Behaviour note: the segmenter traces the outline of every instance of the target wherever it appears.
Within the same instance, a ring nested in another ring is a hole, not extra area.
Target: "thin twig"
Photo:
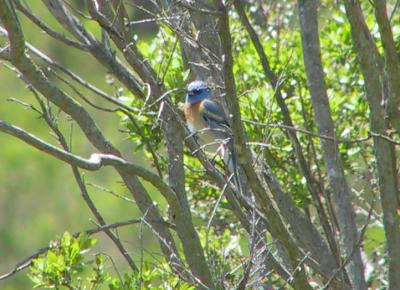
[[[131,199],[127,197],[117,193],[111,190],[101,186],[93,183],[87,182],[88,185],[93,187],[97,189],[110,194],[118,198],[131,203],[136,204],[135,200]]]
[[[400,2],[400,0],[397,0],[393,9],[390,16],[389,21],[391,22],[395,13],[399,6]]]
[[[31,12],[29,8],[28,8],[22,4],[21,4],[19,0],[14,1],[14,2],[19,10],[29,19],[36,25],[50,36],[57,40],[58,40],[70,46],[83,50],[87,50],[90,46],[75,41],[60,33],[54,30],[49,26],[37,17]]]
[[[123,109],[133,113],[137,113],[138,109],[132,107],[125,104],[119,100],[111,96],[106,93],[82,78],[78,75],[67,68],[60,63],[52,59],[39,50],[35,47],[29,43],[26,43],[28,49],[34,53],[38,57],[46,63],[53,67],[58,69],[82,86],[86,88],[107,101],[116,105]]]
[[[198,12],[208,14],[219,16],[223,15],[223,12],[216,10],[208,9],[197,7],[195,7],[185,3],[181,0],[177,0],[176,3],[177,4],[189,10]]]
[[[150,18],[134,21],[126,21],[125,24],[127,26],[131,26],[139,24],[143,24],[148,23],[161,21],[170,20],[179,19],[182,17],[176,16],[174,17],[156,17]]]
[[[310,136],[328,140],[337,142],[338,143],[358,143],[363,142],[368,140],[372,137],[370,136],[363,137],[356,139],[348,139],[336,138],[331,136],[314,133],[310,131],[300,128],[292,126],[281,124],[274,124],[262,123],[249,120],[243,120],[243,122],[253,125],[272,128],[276,128],[293,131],[308,135]]]
[[[96,109],[101,111],[108,112],[112,112],[114,113],[121,109],[119,108],[106,108],[99,106],[91,101],[78,90],[74,85],[64,78],[62,77],[56,72],[54,70],[48,69],[48,71],[55,75],[57,79],[64,83],[70,88],[86,103]]]

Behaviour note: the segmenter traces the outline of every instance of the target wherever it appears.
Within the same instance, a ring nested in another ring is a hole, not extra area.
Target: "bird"
[[[230,171],[233,175],[235,184],[240,190],[240,184],[238,174],[237,160],[233,142],[233,135],[229,123],[228,118],[221,104],[210,99],[212,96],[211,90],[207,83],[201,80],[197,80],[190,83],[187,87],[187,93],[184,108],[184,113],[187,125],[190,131],[196,138],[200,146],[207,152],[215,155],[220,155]]]

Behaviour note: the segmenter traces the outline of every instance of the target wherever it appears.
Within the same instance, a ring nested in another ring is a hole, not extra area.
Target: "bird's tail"
[[[226,161],[225,159],[225,161],[228,167],[229,172],[233,175],[233,179],[234,183],[237,188],[238,192],[242,194],[242,188],[239,174],[239,170],[237,160],[237,156],[233,141],[233,137],[232,139],[231,137],[227,145],[228,149],[227,151],[228,156]]]

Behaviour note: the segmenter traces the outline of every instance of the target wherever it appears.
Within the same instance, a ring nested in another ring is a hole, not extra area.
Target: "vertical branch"
[[[377,49],[365,21],[359,2],[355,0],[344,0],[347,17],[351,26],[351,32],[353,43],[364,79],[366,94],[370,110],[370,125],[373,136],[375,156],[377,167],[378,182],[384,219],[385,232],[387,243],[389,266],[389,289],[400,289],[400,218],[398,212],[399,206],[396,161],[396,155],[394,149],[394,145],[380,136],[386,136],[388,127],[385,117],[385,112],[381,105],[382,95],[382,77],[380,73],[379,65],[380,57],[377,53]]]
[[[177,233],[182,242],[184,253],[189,265],[195,276],[199,278],[203,284],[211,289],[214,289],[211,272],[209,267],[205,259],[204,252],[198,235],[194,227],[189,205],[185,189],[185,181],[183,157],[183,147],[184,133],[174,115],[174,112],[169,108],[170,104],[164,106],[162,114],[162,124],[164,136],[167,144],[169,167],[168,174],[169,184],[176,193],[180,204],[178,208],[171,207],[172,215],[177,227]]]
[[[278,77],[274,71],[271,68],[267,57],[257,34],[246,15],[243,6],[240,1],[236,0],[234,2],[236,10],[239,15],[240,20],[248,33],[259,56],[261,64],[266,75],[271,84],[276,89],[275,97],[283,115],[283,121],[286,126],[294,127],[288,108],[284,100],[281,90],[281,86],[279,82]],[[322,202],[319,196],[318,184],[311,172],[309,165],[306,160],[295,131],[287,131],[296,154],[298,161],[300,170],[307,181],[308,190],[310,191],[322,225],[333,253],[337,253],[335,242],[332,235],[332,231],[326,214],[323,207]]]
[[[308,85],[311,95],[313,108],[315,113],[315,119],[319,133],[335,138],[335,130],[326,89],[322,64],[319,37],[317,15],[317,1],[313,0],[298,0],[303,52],[303,54],[307,77]],[[332,190],[332,197],[333,205],[338,222],[346,255],[350,255],[356,244],[358,235],[355,220],[354,210],[352,207],[350,197],[350,190],[347,183],[342,163],[338,151],[337,144],[334,140],[321,139],[321,143],[323,159],[327,170],[329,183]],[[347,267],[354,289],[367,289],[364,277],[364,269],[359,249],[357,249],[352,260]]]
[[[210,14],[196,11],[196,9],[190,9],[189,12],[195,26],[197,30],[198,35],[196,37],[200,43],[212,53],[218,56],[222,55],[221,54],[221,47],[220,42],[216,28],[217,24],[216,22],[217,18],[215,15]],[[197,51],[190,51],[186,48],[185,50],[187,54],[190,54],[190,58],[194,59],[197,56],[192,54],[197,54],[200,56],[201,62],[207,64],[206,69],[203,68],[197,69],[199,75],[195,76],[205,79],[211,76],[216,85],[222,85],[221,72],[215,73],[217,67],[216,63],[206,50],[202,49],[198,47]],[[195,8],[205,4],[194,4]]]
[[[217,6],[222,13],[218,20],[219,34],[221,41],[221,48],[223,56],[223,76],[226,94],[225,98],[231,117],[231,121],[234,138],[235,147],[240,165],[242,165],[255,193],[257,201],[266,214],[270,225],[271,234],[279,239],[284,246],[291,260],[292,265],[295,270],[292,283],[296,289],[311,289],[306,277],[305,271],[303,265],[296,269],[296,265],[300,260],[300,256],[297,248],[293,240],[290,236],[277,213],[271,204],[261,183],[252,165],[251,153],[246,144],[246,139],[243,125],[241,121],[241,115],[238,100],[236,93],[235,79],[233,73],[232,41],[230,33],[229,22],[229,17],[225,6],[221,0],[215,0]]]
[[[303,214],[297,208],[289,196],[283,192],[268,166],[266,166],[264,173],[268,184],[283,214],[290,224],[302,225],[301,227],[297,226],[292,227],[293,232],[296,237],[312,254],[313,258],[317,260],[321,266],[318,270],[322,271],[325,275],[329,275],[335,266],[339,266],[337,259],[340,256],[329,221],[322,204],[319,194],[320,187],[311,172],[311,170],[305,158],[299,141],[295,131],[288,131],[288,133],[297,157],[300,170],[307,181],[308,190],[310,191],[321,223],[328,241],[331,251],[325,247],[324,243],[315,228],[304,218],[302,218]],[[245,28],[255,48],[266,76],[275,89],[275,97],[283,115],[283,121],[286,126],[294,127],[291,117],[281,91],[281,86],[276,73],[272,70],[260,40],[255,30],[252,26],[244,10],[243,5],[240,0],[235,0],[234,5],[242,24]]]
[[[386,7],[386,0],[374,0],[375,8],[375,15],[379,28],[385,56],[385,69],[387,74],[389,85],[389,96],[387,96],[386,105],[386,111],[388,119],[391,124],[396,130],[399,135],[400,133],[400,61],[394,40],[392,31],[388,17]]]

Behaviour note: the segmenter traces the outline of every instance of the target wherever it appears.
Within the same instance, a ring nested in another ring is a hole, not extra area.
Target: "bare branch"
[[[288,128],[293,128],[294,126],[289,111],[282,94],[282,84],[277,74],[272,70],[260,40],[255,30],[251,24],[244,10],[243,4],[239,1],[235,0],[234,4],[242,24],[245,28],[256,50],[265,74],[271,84],[275,90],[275,97],[282,113],[284,125]],[[325,212],[320,196],[320,189],[322,188],[312,175],[310,167],[302,151],[300,143],[294,130],[289,130],[288,134],[293,145],[297,157],[300,170],[307,181],[307,186],[313,198],[314,204],[316,208],[331,250],[334,256],[331,258],[334,259],[337,255],[336,244],[332,232],[329,221]],[[316,247],[313,249],[309,249],[315,259],[319,260],[322,263],[328,268],[324,269],[326,275],[332,271],[328,269],[332,266],[332,262],[328,262],[325,255],[327,251],[321,251]],[[304,235],[304,231],[297,231],[296,235],[298,239],[303,240],[306,236],[311,238],[311,235]],[[316,242],[313,237],[314,242],[308,242],[308,245],[312,246]],[[289,217],[291,213],[283,210],[283,213],[287,213]],[[310,231],[315,233],[315,229],[313,230],[311,224]],[[316,258],[316,254],[320,256],[320,260]],[[296,226],[292,228],[296,231]],[[272,176],[269,180],[273,180]],[[322,245],[322,243],[317,244]]]
[[[386,2],[385,0],[374,0],[375,8],[375,15],[379,28],[385,55],[385,69],[389,84],[389,96],[387,97],[386,110],[390,122],[400,136],[400,62],[390,23],[387,15]]]
[[[244,123],[247,123],[252,125],[265,127],[272,128],[279,128],[285,130],[292,130],[309,136],[328,140],[333,141],[337,143],[358,143],[367,141],[371,139],[371,136],[361,137],[357,139],[349,139],[337,138],[334,136],[330,136],[322,134],[315,133],[305,129],[296,127],[289,126],[282,124],[262,123],[256,122],[249,120],[243,120]],[[397,143],[394,139],[392,142]]]
[[[45,0],[44,3],[56,19],[71,33],[80,41],[87,44],[90,49],[90,53],[99,61],[99,63],[106,67],[133,93],[140,98],[144,97],[141,87],[141,83],[122,63],[115,55],[115,54],[104,45],[95,39],[84,27],[68,10],[60,0],[50,0],[52,1]]]
[[[301,213],[288,195],[284,193],[271,170],[265,170],[270,167],[266,163],[264,166],[265,179],[271,191],[274,195],[277,201],[285,201],[278,204],[283,215],[290,224],[297,224],[292,229],[296,237],[303,245],[307,245],[306,249],[312,253],[313,259],[317,260],[320,266],[316,267],[314,266],[316,271],[322,271],[324,276],[328,276],[332,270],[332,266],[335,263],[334,256],[328,254],[330,249],[325,247],[323,241],[316,243],[315,240],[321,240],[319,234],[312,224],[306,218],[303,213]],[[267,77],[275,89],[275,97],[281,109],[283,116],[284,125],[288,128],[293,128],[294,126],[292,121],[281,91],[281,83],[278,77],[270,67],[268,59],[265,53],[259,38],[246,15],[241,1],[234,1],[235,8],[239,15],[240,21],[247,31],[260,59],[261,64]],[[289,136],[294,148],[300,169],[307,181],[307,186],[312,196],[327,237],[330,241],[330,246],[334,253],[335,246],[328,220],[325,213],[320,196],[320,187],[311,173],[311,170],[305,158],[295,131],[289,130]],[[250,184],[256,184],[252,180]],[[306,230],[309,234],[304,234]],[[289,207],[294,210],[288,210]],[[303,226],[299,227],[299,223]]]
[[[317,1],[313,0],[298,0],[303,52],[303,57],[306,70],[308,86],[310,91],[315,116],[315,120],[320,134],[328,135],[335,138],[335,129],[325,84],[320,48],[317,15]],[[321,139],[322,154],[328,175],[329,183],[332,190],[331,199],[341,233],[341,238],[346,254],[348,254],[353,250],[357,237],[357,227],[350,197],[350,190],[346,178],[336,142],[324,139]],[[352,260],[347,268],[349,277],[355,289],[367,289],[364,277],[364,267],[361,257],[361,253],[358,249],[354,255]],[[332,229],[327,227],[327,236],[330,241],[330,245],[336,259],[338,265],[340,262],[340,251],[334,240]]]
[[[4,121],[0,120],[0,130],[5,133],[9,134],[20,139],[30,145],[52,156],[69,164],[91,171],[97,170],[104,166],[108,166],[119,167],[133,174],[141,177],[155,186],[164,196],[170,204],[177,205],[176,195],[157,175],[140,166],[128,162],[120,157],[109,154],[99,154],[95,153],[91,155],[90,159],[83,158],[58,148],[40,139],[18,127],[9,124]]]
[[[289,234],[286,230],[278,214],[273,207],[271,202],[256,173],[252,164],[252,154],[246,146],[246,138],[241,120],[241,115],[238,101],[236,93],[235,79],[233,73],[232,43],[229,26],[229,18],[225,7],[222,1],[215,1],[223,14],[219,19],[219,34],[221,41],[222,54],[224,55],[223,68],[223,76],[225,87],[226,96],[225,100],[231,115],[231,123],[234,139],[234,144],[239,162],[243,167],[247,177],[255,194],[257,201],[268,218],[270,226],[269,230],[274,238],[279,239],[285,247],[293,265],[296,263],[299,257],[298,249]],[[311,289],[304,272],[303,266],[301,270],[296,272],[294,276],[293,283],[294,287],[301,289]]]
[[[116,98],[109,95],[92,84],[82,78],[78,75],[71,71],[60,63],[52,59],[39,50],[35,47],[28,43],[26,44],[27,48],[46,63],[55,68],[58,69],[67,75],[72,79],[84,87],[95,93],[95,94],[108,101],[118,106],[122,109],[126,110],[133,113],[137,113],[138,111],[137,109],[127,105],[120,101]]]
[[[382,208],[384,216],[385,235],[387,240],[389,261],[389,289],[400,289],[400,275],[398,275],[398,269],[400,269],[400,229],[400,217],[398,213],[399,203],[399,191],[397,177],[397,164],[396,155],[393,144],[382,138],[373,136],[374,150],[377,167],[377,171]],[[384,110],[381,105],[381,99],[383,86],[380,65],[381,60],[375,43],[367,27],[360,5],[359,1],[355,0],[351,1],[344,1],[347,17],[350,23],[352,39],[360,66],[364,79],[366,94],[370,110],[370,121],[371,131],[382,136],[386,136],[388,129]]]
[[[199,12],[201,13],[214,15],[219,16],[223,15],[223,13],[221,11],[208,9],[200,7],[195,7],[184,2],[182,1],[184,0],[175,0],[176,3],[181,6],[191,11]]]
[[[46,24],[33,14],[31,10],[20,2],[19,0],[14,0],[14,4],[15,3],[18,10],[19,10],[26,16],[35,24],[44,31],[50,36],[68,45],[82,50],[86,50],[88,49],[88,45],[82,44],[75,41],[60,33],[59,33]]]

